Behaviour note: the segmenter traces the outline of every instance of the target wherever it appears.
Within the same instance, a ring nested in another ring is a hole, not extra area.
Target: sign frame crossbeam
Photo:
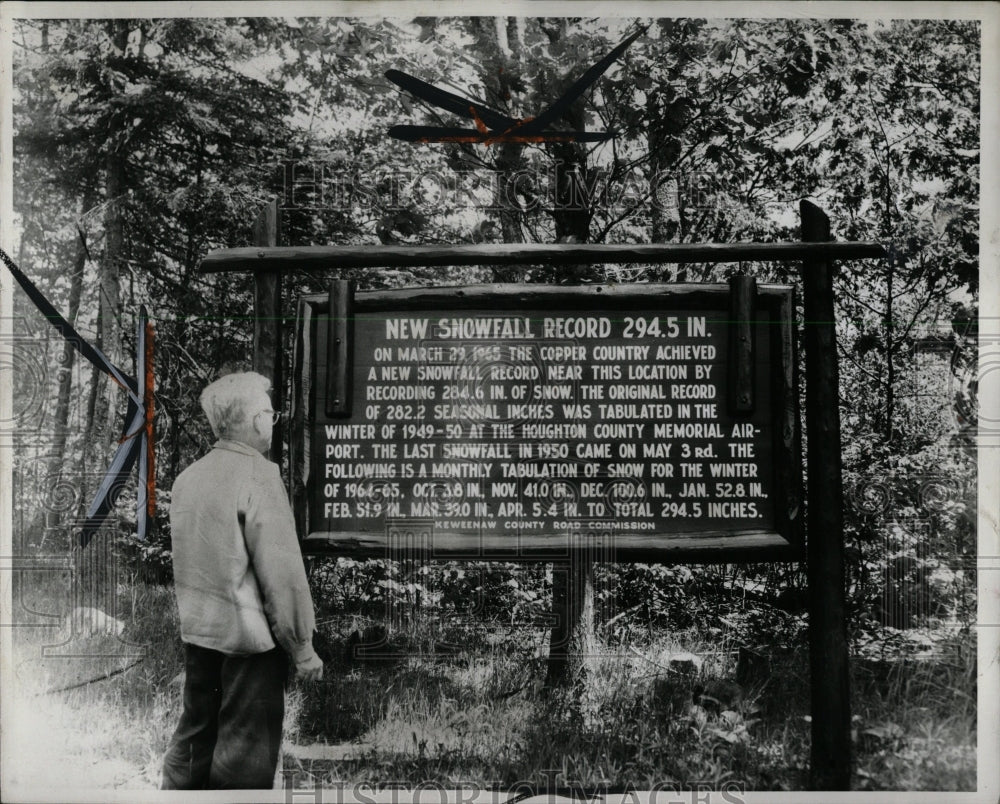
[[[251,247],[211,250],[200,263],[201,273],[244,272],[285,274],[298,271],[378,268],[440,267],[466,265],[572,265],[602,263],[674,264],[773,261],[884,259],[888,250],[878,242],[828,242],[733,243],[599,244],[484,244],[436,245],[362,245]]]

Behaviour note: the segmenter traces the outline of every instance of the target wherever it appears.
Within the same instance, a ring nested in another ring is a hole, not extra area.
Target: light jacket
[[[174,484],[170,508],[173,565],[182,641],[231,655],[246,655],[268,651],[278,643],[296,663],[311,659],[315,616],[292,514],[277,466],[247,444],[220,439],[208,454],[183,471]]]

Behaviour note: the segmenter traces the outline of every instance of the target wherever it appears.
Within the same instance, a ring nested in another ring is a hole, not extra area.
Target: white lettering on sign
[[[756,410],[744,418],[728,413],[726,312],[707,314],[631,312],[615,313],[464,311],[445,314],[364,314],[355,320],[352,420],[323,422],[313,433],[314,482],[320,490],[310,495],[311,517],[327,521],[330,530],[369,531],[396,517],[418,517],[448,531],[551,534],[591,530],[590,523],[606,522],[612,532],[759,529],[773,516],[770,375],[758,369]],[[769,329],[759,328],[757,354],[768,355]],[[320,409],[326,388],[317,382],[312,389]]]

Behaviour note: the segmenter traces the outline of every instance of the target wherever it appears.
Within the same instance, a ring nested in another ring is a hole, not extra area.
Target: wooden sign
[[[600,543],[608,560],[736,561],[799,557],[802,512],[792,293],[790,286],[756,286],[752,278],[738,277],[728,285],[551,286],[499,285],[354,293],[346,282],[336,282],[330,294],[304,297],[299,303],[292,440],[293,492],[305,551],[384,556],[393,549],[417,550],[431,557],[512,560],[565,558],[575,549]]]

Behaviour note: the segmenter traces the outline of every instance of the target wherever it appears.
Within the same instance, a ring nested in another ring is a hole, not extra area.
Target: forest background
[[[179,668],[166,516],[172,479],[214,441],[196,401],[202,387],[221,373],[250,366],[253,281],[240,274],[199,274],[198,263],[210,249],[249,245],[254,219],[277,196],[287,244],[591,242],[606,243],[778,241],[798,239],[796,203],[810,197],[830,214],[836,239],[883,241],[890,258],[844,264],[836,277],[852,657],[866,673],[856,729],[859,787],[969,789],[975,786],[976,441],[979,248],[979,23],[973,20],[657,19],[567,116],[565,128],[620,131],[611,143],[522,146],[409,145],[386,136],[389,124],[452,122],[397,90],[382,75],[395,67],[520,117],[542,110],[583,69],[634,29],[633,19],[430,17],[388,19],[302,18],[19,20],[13,22],[15,259],[70,321],[117,364],[129,368],[139,305],[148,306],[156,328],[158,514],[151,539],[139,542],[126,491],[95,551],[114,556],[118,582],[109,599],[134,642],[172,645],[100,688],[90,685],[65,705],[78,713],[113,704],[146,729],[110,784],[155,784],[156,762],[178,701],[170,682]],[[365,748],[333,768],[351,778],[520,779],[560,763],[567,778],[645,782],[700,777],[757,788],[802,786],[808,697],[793,657],[801,657],[805,624],[804,572],[798,565],[610,565],[599,569],[600,632],[605,650],[627,650],[660,670],[629,676],[636,715],[672,713],[699,738],[679,754],[661,747],[671,734],[602,728],[526,733],[472,750],[468,709],[525,703],[532,689],[512,687],[519,674],[537,677],[552,581],[545,567],[316,559],[309,570],[326,638],[333,647],[386,622],[385,612],[424,610],[390,638],[430,664],[341,669],[360,686],[301,693],[293,733],[302,741],[354,741]],[[78,359],[19,293],[15,299],[15,547],[20,553],[71,553],[71,536],[115,447],[125,406],[120,390]],[[739,265],[625,266],[564,269],[531,266],[350,272],[361,289],[433,284],[724,281]],[[22,574],[28,611],[50,615],[71,597],[68,578]],[[443,647],[459,645],[491,658],[475,684],[439,669]],[[287,277],[282,308],[291,329],[298,295],[326,290],[329,276]],[[797,283],[796,266],[743,265],[762,281]],[[37,678],[44,692],[67,684],[50,662]],[[404,701],[373,692],[389,678],[409,692]],[[331,773],[330,766],[296,759],[306,779]],[[620,669],[596,677],[610,696]],[[693,676],[674,658],[693,650]],[[792,688],[765,690],[770,675]],[[773,708],[783,696],[796,714]]]

